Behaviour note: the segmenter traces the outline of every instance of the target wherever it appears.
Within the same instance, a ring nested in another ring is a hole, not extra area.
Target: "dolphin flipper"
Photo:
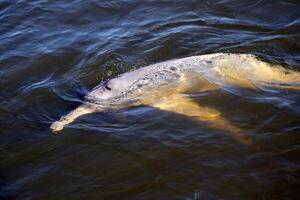
[[[248,145],[252,144],[251,138],[240,129],[232,124],[227,120],[223,118],[220,112],[212,108],[206,107],[202,107],[191,99],[183,96],[175,95],[175,96],[167,98],[151,106],[164,110],[172,112],[191,117],[199,121],[207,123],[210,128],[229,131],[233,136],[235,140],[244,144],[248,144]]]

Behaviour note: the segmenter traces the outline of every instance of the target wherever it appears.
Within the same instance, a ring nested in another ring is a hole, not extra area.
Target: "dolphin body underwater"
[[[188,116],[201,121],[207,123],[208,127],[228,131],[238,141],[249,144],[251,140],[245,132],[236,127],[223,117],[219,111],[208,107],[203,107],[197,103],[191,98],[190,94],[205,92],[211,90],[224,89],[232,87],[244,88],[252,90],[259,90],[261,87],[298,90],[300,89],[300,73],[280,66],[267,63],[250,54],[229,54],[217,53],[206,55],[194,56],[162,62],[146,66],[130,72],[125,73],[117,77],[102,83],[95,87],[85,98],[84,103],[68,114],[62,117],[51,125],[52,131],[57,133],[80,116],[91,113],[125,108],[129,107],[146,105]]]

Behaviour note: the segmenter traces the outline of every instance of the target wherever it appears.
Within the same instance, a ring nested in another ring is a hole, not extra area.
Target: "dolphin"
[[[252,141],[245,132],[232,124],[222,116],[221,112],[213,108],[201,106],[192,99],[190,94],[205,92],[212,90],[223,89],[225,90],[231,87],[244,88],[257,91],[264,87],[299,90],[300,88],[300,73],[280,66],[267,63],[250,54],[238,54],[216,53],[213,54],[194,56],[166,61],[150,65],[119,75],[119,76],[101,83],[85,96],[84,103],[52,124],[50,128],[53,132],[57,133],[80,116],[90,113],[120,109],[135,106],[145,105],[155,107],[167,111],[178,113],[206,123],[210,128],[225,130],[231,133],[236,140],[248,144]]]

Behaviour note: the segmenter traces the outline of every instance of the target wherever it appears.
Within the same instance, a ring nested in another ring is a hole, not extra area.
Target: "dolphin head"
[[[125,94],[125,92],[127,89],[132,83],[130,80],[119,77],[118,77],[103,82],[92,90],[86,97],[87,100],[101,101],[105,101],[111,99],[119,98]]]
[[[178,81],[179,75],[172,71],[160,70],[156,71],[151,68],[142,68],[131,72],[128,72],[110,80],[102,82],[102,83],[94,88],[86,97],[86,101],[91,103],[95,103],[102,106],[116,106],[120,107],[131,105],[140,105],[136,102],[144,102],[145,98],[149,98],[150,95],[152,99],[153,98],[163,94],[164,96],[167,92],[161,93],[163,88],[171,92],[173,84],[177,79]]]
[[[112,79],[103,82],[94,88],[92,90],[86,97],[86,101],[99,104],[103,104],[120,102],[126,98],[131,91],[133,91],[132,86],[134,86],[137,81],[146,73],[150,70],[142,69],[144,68],[129,72],[128,72]]]
[[[91,92],[89,95],[95,97],[99,99],[104,99],[102,100],[110,99],[112,98],[121,96],[129,85],[128,81],[125,81],[119,78],[113,78],[115,79],[108,80],[104,82],[93,90]]]

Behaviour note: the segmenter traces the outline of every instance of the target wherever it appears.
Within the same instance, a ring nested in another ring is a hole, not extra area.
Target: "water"
[[[170,59],[218,52],[251,53],[270,63],[277,64],[296,71],[300,71],[300,4],[296,1],[229,1],[128,1],[48,1],[44,0],[26,1],[0,0],[0,137],[0,195],[2,199],[189,199],[295,199],[299,198],[300,108],[300,91],[275,90],[264,93],[264,97],[237,89],[235,94],[220,90],[198,95],[197,100],[202,104],[216,108],[235,125],[249,131],[254,143],[250,146],[238,143],[226,131],[214,130],[185,116],[149,107],[130,108],[117,112],[97,113],[84,116],[66,128],[61,134],[55,135],[49,130],[49,125],[78,106],[87,92],[102,81],[127,71],[153,63]]]

